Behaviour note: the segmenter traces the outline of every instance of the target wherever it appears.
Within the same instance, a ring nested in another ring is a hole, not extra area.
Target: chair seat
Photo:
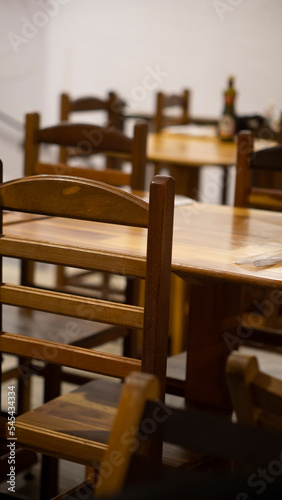
[[[31,449],[36,450],[42,448],[42,441],[36,441],[40,434],[45,434],[44,446],[47,454],[51,449],[54,456],[54,449],[58,456],[73,461],[75,456],[77,457],[75,461],[85,465],[98,466],[105,450],[117,411],[122,385],[119,381],[101,379],[92,381],[39,407],[17,418],[17,432],[18,444],[22,444]],[[194,466],[200,463],[202,459],[201,454],[191,453],[177,446],[164,443],[163,459],[165,464],[172,467],[189,466]],[[86,456],[84,445],[89,445]],[[134,445],[134,436],[132,440]]]

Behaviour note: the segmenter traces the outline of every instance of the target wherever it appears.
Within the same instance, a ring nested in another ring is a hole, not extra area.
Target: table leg
[[[190,302],[187,347],[187,370],[186,399],[195,402],[218,407],[223,409],[230,410],[231,406],[226,380],[225,371],[226,360],[230,352],[230,346],[226,340],[226,332],[234,330],[238,324],[238,319],[241,309],[241,285],[218,281],[213,284],[207,284],[203,286],[191,285],[190,292]]]
[[[168,170],[170,175],[175,179],[175,190],[176,194],[187,196],[196,200],[198,195],[199,179],[199,173],[200,169],[197,167],[190,167],[179,165],[174,164],[170,164],[156,163],[155,166],[155,174],[161,173],[163,169]]]

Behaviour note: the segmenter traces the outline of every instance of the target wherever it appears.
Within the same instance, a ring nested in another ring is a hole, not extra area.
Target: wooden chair
[[[134,130],[134,136],[130,138],[124,135],[121,131],[87,124],[69,124],[65,123],[44,129],[40,128],[40,119],[39,114],[33,113],[26,116],[25,161],[24,172],[26,176],[45,173],[76,176],[88,178],[104,182],[119,187],[128,186],[132,189],[139,190],[144,190],[145,179],[147,123],[136,123]],[[98,170],[88,167],[70,166],[63,163],[41,163],[40,158],[40,148],[46,144],[72,147],[78,150],[85,151],[93,155],[101,153],[108,155],[112,158],[123,158],[131,164],[131,173],[109,168]],[[85,273],[68,277],[63,266],[58,269],[58,286],[64,286],[69,285],[86,287]],[[30,264],[24,271],[23,279],[27,283],[34,278]],[[108,292],[110,285],[104,274],[99,290]],[[93,283],[89,287],[93,289]]]
[[[182,94],[166,94],[162,92],[158,92],[156,98],[155,130],[158,134],[164,127],[174,125],[183,125],[189,123],[190,114],[189,113],[189,107],[190,93],[188,89],[185,89]],[[175,115],[168,115],[166,110],[179,110],[179,114]]]
[[[159,91],[156,95],[155,113],[154,122],[154,131],[158,133],[168,126],[189,124],[190,119],[190,91],[185,89],[180,94],[171,94]],[[181,315],[176,313],[179,307],[173,307],[172,315],[173,319],[173,324],[178,323],[178,330],[185,329],[187,320],[187,307],[186,297],[188,293],[188,284],[176,276],[173,276],[172,283],[174,304],[183,304]],[[176,182],[176,193],[183,194],[179,189],[183,185],[181,176],[179,177],[179,170],[172,165],[160,164],[155,164],[154,168],[156,173],[160,173],[164,169],[169,172],[174,178]],[[187,194],[186,188],[188,183],[191,187],[191,193],[188,195],[194,197],[193,189],[198,183],[198,170],[193,168],[191,169],[185,169],[185,175],[189,179],[185,181],[185,187],[184,192]],[[183,312],[186,308],[186,313]]]
[[[130,186],[134,189],[144,189],[146,149],[147,124],[143,123],[136,123],[133,138],[128,138],[122,132],[101,127],[89,125],[62,124],[44,129],[40,129],[39,114],[34,113],[26,115],[25,159],[24,172],[25,176],[41,174],[58,174],[83,177],[105,182],[117,186]],[[132,173],[128,173],[112,169],[98,171],[88,168],[71,167],[64,164],[40,162],[40,147],[51,144],[75,146],[81,145],[96,153],[107,151],[114,156],[125,157],[132,165]],[[74,292],[78,289],[88,295],[92,293],[98,297],[106,296],[105,291],[112,297],[117,295],[124,303],[125,299],[133,301],[133,280],[129,280],[129,288],[125,288],[118,294],[115,289],[111,288],[109,273],[100,273],[101,284],[87,285],[88,272],[83,270],[67,276],[65,266],[59,266],[57,274],[57,286]],[[94,347],[117,338],[125,337],[125,351],[128,352],[132,347],[129,341],[128,329],[106,325],[83,324],[77,330],[77,335],[71,335],[69,343],[80,346]],[[38,325],[43,324],[42,336],[47,339],[51,329],[58,335],[66,336],[66,319],[57,315],[48,315],[48,320],[41,312],[33,311],[31,323],[30,318],[18,311],[14,314],[6,315],[7,319],[5,325],[17,328],[17,332],[23,334],[27,331],[37,331]],[[54,397],[60,393],[60,377],[58,368],[56,376],[50,378],[49,369],[45,370],[33,363],[30,367],[28,360],[21,360],[20,364],[26,375],[25,384],[20,377],[21,390],[19,392],[19,412],[28,411],[30,398],[30,379],[29,374],[39,374],[45,377],[45,401]],[[22,264],[22,283],[28,286],[33,286],[35,282],[34,271],[34,263],[24,260]],[[63,379],[68,382],[83,383],[84,378],[63,372]],[[14,375],[14,370],[5,374],[7,380]]]
[[[260,466],[269,464],[273,458],[281,455],[282,433],[275,434],[238,423],[232,423],[224,418],[193,410],[181,409],[160,403],[158,399],[158,386],[156,377],[142,373],[132,373],[126,378],[115,420],[94,488],[92,484],[86,482],[59,496],[55,500],[69,500],[75,498],[94,498],[118,498],[128,498],[165,498],[195,498],[214,499],[239,498],[238,494],[246,489],[249,476]],[[174,469],[155,461],[141,453],[142,445],[150,440],[166,441],[190,450],[200,451],[213,457],[216,464],[213,472],[206,467],[199,471]],[[225,466],[232,460],[244,467],[244,471],[239,473]],[[275,486],[275,493],[281,493],[282,484],[281,477]],[[272,498],[263,494],[262,498]]]
[[[238,145],[237,152],[236,173],[235,206],[242,207],[248,207],[272,210],[281,211],[282,207],[282,190],[267,187],[267,175],[272,172],[280,173],[282,179],[282,146],[278,146],[254,151],[254,136],[251,131],[243,131],[238,134]],[[256,180],[256,176],[262,172],[265,176],[265,186],[262,186],[262,179],[260,179],[259,186]]]
[[[119,187],[124,186],[129,186],[133,189],[140,190],[144,189],[146,153],[147,124],[144,122],[136,123],[133,138],[129,138],[119,130],[87,124],[78,124],[64,123],[46,128],[40,128],[40,118],[38,113],[26,114],[25,156],[24,165],[24,175],[28,176],[36,174],[52,173],[84,177],[108,183]],[[81,152],[93,155],[98,154],[106,154],[112,157],[121,158],[131,163],[132,167],[131,174],[110,169],[100,170],[98,171],[92,168],[68,166],[64,163],[47,164],[41,161],[39,148],[46,144],[73,147]]]
[[[36,235],[17,240],[5,236],[3,227],[0,241],[1,255],[21,259],[27,257],[44,262],[104,270],[124,275],[145,277],[145,290],[144,307],[104,301],[88,297],[21,285],[1,284],[1,304],[30,308],[92,321],[112,324],[143,331],[142,360],[125,357],[42,339],[35,337],[2,331],[0,337],[0,352],[38,360],[122,379],[134,369],[157,375],[160,380],[160,395],[164,399],[166,380],[166,364],[168,344],[168,331],[174,192],[174,182],[171,177],[156,176],[151,183],[149,204],[123,191],[105,184],[79,178],[49,175],[37,175],[2,184],[0,188],[1,209],[55,217],[77,219],[102,223],[106,225],[117,224],[147,228],[148,233],[146,254],[143,261],[138,258],[127,259],[95,249],[95,243],[90,242],[87,250],[76,244],[55,245],[50,241],[36,241]],[[94,467],[101,461],[116,410],[122,384],[109,380],[94,380],[72,392],[59,397],[34,410],[27,412],[16,419],[17,444],[24,448]],[[43,460],[45,481],[41,498],[49,498],[48,484],[52,490],[52,481],[56,483],[56,475]],[[9,436],[5,418],[0,420],[0,435],[4,440]]]
[[[277,181],[282,181],[282,146],[278,146],[254,151],[254,134],[250,131],[241,131],[238,135],[238,146],[237,151],[236,174],[235,199],[234,205],[238,207],[246,207],[280,211],[282,210],[282,189],[269,187],[271,184],[268,179],[269,173],[277,174]],[[271,290],[265,294],[262,295],[252,287],[247,287],[245,294],[245,301],[247,301],[247,309],[252,310],[252,302],[255,300],[261,301],[266,300],[270,300],[273,305],[273,313],[269,316],[262,317],[262,326],[269,328],[276,328],[279,317],[279,308],[271,300]],[[267,341],[271,343],[281,343],[280,336],[270,331],[265,335],[254,327],[254,333],[249,340],[254,341],[257,339]]]
[[[258,362],[255,356],[249,356],[234,352],[229,355],[227,362],[227,378],[233,406],[237,418],[240,423],[259,427],[261,429],[271,429],[282,430],[282,381],[259,370]]]
[[[60,119],[62,122],[69,121],[74,113],[81,112],[93,112],[100,111],[106,114],[104,126],[110,129],[113,128],[123,131],[123,111],[125,104],[114,92],[109,92],[107,100],[92,96],[89,96],[73,99],[66,93],[61,94],[60,103]],[[62,147],[60,149],[60,161],[66,163],[68,158],[74,150],[74,148],[69,149]],[[118,167],[114,162],[118,159],[108,158],[107,167]],[[78,154],[77,150],[75,154],[76,156]]]

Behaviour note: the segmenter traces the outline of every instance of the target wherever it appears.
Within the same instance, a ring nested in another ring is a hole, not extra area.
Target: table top
[[[161,133],[148,133],[147,156],[148,160],[156,162],[170,163],[189,166],[200,167],[204,165],[217,166],[217,165],[226,166],[232,165],[236,163],[237,142],[225,142],[221,141],[216,137],[196,137],[183,134],[173,134],[166,132]],[[255,149],[261,149],[276,144],[270,141],[255,140]]]
[[[218,205],[208,205],[196,202],[185,206],[175,207],[174,238],[173,245],[172,270],[184,278],[193,278],[200,282],[207,279],[224,280],[241,283],[251,283],[261,286],[282,287],[282,263],[266,267],[258,268],[250,264],[239,265],[235,263],[238,259],[259,255],[265,252],[280,250],[282,243],[282,213],[251,209],[244,209]],[[4,214],[4,233],[9,236],[54,242],[58,244],[78,244],[85,248],[93,248],[121,255],[136,255],[142,258],[145,254],[146,242],[146,230],[137,228],[128,228],[103,224],[61,219],[38,217],[26,214]]]

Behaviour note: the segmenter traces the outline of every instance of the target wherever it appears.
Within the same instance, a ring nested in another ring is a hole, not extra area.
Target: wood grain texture
[[[175,208],[172,262],[172,270],[180,276],[194,284],[198,289],[197,296],[198,306],[193,314],[194,300],[190,304],[190,325],[188,324],[187,334],[199,339],[199,345],[195,350],[191,339],[190,346],[191,357],[195,360],[190,366],[190,384],[187,380],[190,395],[207,403],[225,402],[230,409],[230,401],[227,394],[225,381],[216,375],[224,372],[226,358],[229,353],[224,337],[225,328],[239,325],[237,318],[241,315],[238,285],[240,287],[247,283],[265,287],[281,289],[282,285],[282,268],[279,264],[265,268],[257,268],[251,265],[238,265],[234,262],[240,259],[279,249],[281,245],[281,233],[282,213],[194,203],[189,205]],[[62,244],[66,242],[77,245],[80,240],[81,247],[102,251],[109,251],[115,255],[136,257],[145,263],[146,241],[146,231],[139,228],[112,227],[110,232],[105,224],[79,223],[52,219],[29,220],[29,216],[17,214],[13,217],[7,215],[8,225],[4,226],[6,235],[26,239],[28,235],[33,239]],[[237,290],[233,308],[225,316],[224,309],[217,306],[219,316],[217,322],[210,321],[202,311],[213,311],[213,301],[229,296],[231,307],[233,290]],[[213,359],[215,369],[210,363],[203,362],[210,348],[214,354]],[[207,350],[202,352],[200,345],[201,339],[200,335],[204,335]],[[214,287],[215,294],[208,294],[206,286]],[[204,367],[200,377],[197,363]],[[205,392],[200,388],[207,382]],[[208,306],[208,296],[212,302]],[[217,384],[213,383],[216,377]]]
[[[17,211],[30,211],[36,214],[48,214],[47,218],[32,220],[27,214],[27,223],[51,220],[50,215],[57,215],[59,221],[78,222],[79,225],[96,218],[100,221],[115,223],[125,228],[130,223],[145,232],[145,283],[144,307],[132,306],[117,302],[101,301],[92,298],[21,285],[1,283],[0,288],[1,305],[4,303],[74,317],[114,324],[121,324],[143,330],[142,351],[142,361],[65,344],[10,332],[0,334],[0,348],[2,352],[64,366],[80,369],[101,375],[123,379],[133,370],[141,370],[158,376],[160,381],[160,394],[164,400],[166,381],[166,365],[168,342],[168,317],[170,293],[172,241],[174,198],[174,181],[171,177],[156,176],[150,184],[150,205],[131,194],[124,193],[110,186],[87,180],[45,175],[11,181],[0,186],[0,206]],[[54,457],[59,457],[93,466],[100,461],[105,450],[119,398],[120,383],[112,382],[100,387],[95,381],[88,386],[82,386],[75,393],[53,399],[48,404],[20,416],[17,422],[17,443],[28,449],[35,450]],[[22,245],[14,238],[4,238],[5,254],[25,258],[35,258],[41,254],[40,260],[45,256],[50,260],[52,241],[48,238],[39,243],[26,226]],[[72,258],[78,246],[78,239],[74,250],[70,240],[64,240],[62,248],[55,247],[54,254],[62,259],[66,241],[69,246],[66,252],[67,259]],[[81,259],[81,267],[86,268],[90,253],[94,261],[96,251],[92,252],[88,240],[87,251],[80,252],[76,259]],[[109,252],[105,251],[106,268],[112,262],[111,272],[115,272],[114,263],[120,259],[109,259]],[[74,193],[73,205],[65,201],[64,196]],[[131,259],[137,258],[136,269],[140,271],[140,259],[137,251]],[[10,218],[6,228],[17,227]],[[117,202],[108,206],[113,194]],[[102,261],[103,251],[99,252],[100,265]],[[54,227],[49,233],[54,235]],[[111,227],[106,231],[111,235]]]
[[[204,283],[206,279],[233,281],[240,283],[248,283],[278,288],[282,286],[282,269],[280,264],[266,268],[256,268],[251,265],[236,265],[237,260],[272,251],[279,250],[281,243],[281,231],[282,215],[279,213],[253,209],[246,209],[217,205],[207,205],[196,202],[189,205],[175,208],[172,262],[172,270],[186,279],[196,279]],[[70,245],[80,243],[81,247],[91,250],[110,252],[114,255],[137,257],[141,262],[145,262],[146,243],[146,231],[138,228],[129,228],[114,226],[110,229],[104,224],[93,224],[50,218],[35,220],[31,220],[28,215],[15,214],[14,216],[7,215],[9,223],[5,227],[5,235],[18,238],[25,238],[29,235],[33,241],[44,241],[61,245],[68,241]]]
[[[147,158],[150,161],[166,163],[172,163],[176,165],[198,168],[204,166],[219,166],[217,165],[228,166],[236,163],[237,146],[236,143],[225,143],[216,138],[200,138],[184,135],[170,134],[165,131],[161,133],[148,133]],[[255,151],[267,147],[267,143],[274,146],[275,142],[259,140],[255,140]]]

